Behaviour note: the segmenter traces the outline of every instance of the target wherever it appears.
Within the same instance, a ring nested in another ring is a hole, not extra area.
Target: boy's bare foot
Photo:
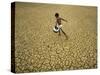
[[[68,36],[67,35],[65,40],[68,40]]]

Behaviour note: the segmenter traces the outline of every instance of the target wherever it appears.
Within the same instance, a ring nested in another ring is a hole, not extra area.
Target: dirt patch
[[[20,73],[21,72],[32,72],[51,71],[66,70],[85,69],[96,68],[97,66],[97,44],[96,39],[97,41],[97,35],[96,31],[97,31],[96,27],[97,23],[96,21],[97,17],[96,7],[87,7],[75,6],[55,5],[38,4],[24,3],[16,3],[15,22],[15,62],[16,68],[15,66],[15,71]],[[59,13],[61,17],[68,20],[68,23],[63,22],[63,28],[62,26],[63,31],[67,34],[68,38],[67,41],[62,33],[60,37],[58,34],[59,33],[54,33],[52,29],[55,24],[55,19],[54,15],[57,11]]]

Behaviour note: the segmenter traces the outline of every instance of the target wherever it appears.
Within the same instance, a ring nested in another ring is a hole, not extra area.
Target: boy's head
[[[55,13],[55,16],[56,18],[59,17],[59,13]]]

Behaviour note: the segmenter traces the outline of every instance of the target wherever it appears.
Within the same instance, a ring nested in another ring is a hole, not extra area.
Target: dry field
[[[96,68],[97,66],[97,31],[97,9],[96,7],[92,7],[86,6],[85,7],[79,6],[61,5],[45,4],[23,3],[16,3],[15,22],[15,70],[17,73],[26,72],[32,72],[51,71],[68,70],[85,69],[89,69]],[[54,16],[57,11],[60,15],[62,17],[67,20],[69,21],[67,22],[62,22],[63,28],[62,26],[63,31],[67,34],[68,38],[67,41],[65,37],[61,32],[61,36],[58,35],[58,33],[54,33],[52,29],[54,27],[55,23],[55,16]]]

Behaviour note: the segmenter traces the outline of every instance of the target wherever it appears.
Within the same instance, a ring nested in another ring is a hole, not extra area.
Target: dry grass
[[[77,6],[57,5],[53,5],[26,3],[16,3],[15,26],[15,49],[16,47],[15,54],[15,61],[16,69],[15,67],[16,72],[35,72],[46,71],[65,70],[83,69],[96,68],[97,66],[97,41],[96,43],[97,37],[96,38],[97,34],[96,32],[97,28],[96,29],[97,21],[96,23],[97,16],[96,7],[85,7]],[[54,33],[52,29],[52,28],[55,24],[55,19],[54,15],[56,12],[60,13],[60,16],[68,20],[68,23],[63,22],[63,29],[67,35],[68,36],[68,40],[66,40],[64,35],[58,36],[58,33]]]

